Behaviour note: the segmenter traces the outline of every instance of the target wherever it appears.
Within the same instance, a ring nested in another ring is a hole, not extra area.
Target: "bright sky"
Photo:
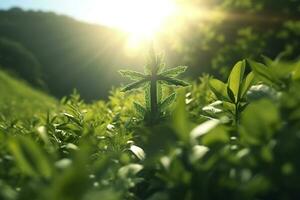
[[[128,44],[129,48],[138,46],[143,41],[152,41],[152,40],[158,32],[166,30],[173,24],[179,24],[178,16],[194,14],[189,10],[184,10],[183,7],[175,3],[178,0],[0,0],[0,9],[7,9],[13,7],[20,7],[26,10],[31,9],[35,10],[52,11],[61,14],[68,15],[76,19],[92,23],[100,24],[120,29],[129,33]]]
[[[0,8],[5,9],[16,6],[26,9],[53,11],[60,14],[65,14],[84,21],[117,27],[130,32],[133,31],[137,31],[135,27],[147,24],[152,29],[157,29],[163,19],[168,17],[171,13],[175,12],[176,6],[173,0],[0,0]],[[140,30],[143,31],[150,31],[148,30]]]

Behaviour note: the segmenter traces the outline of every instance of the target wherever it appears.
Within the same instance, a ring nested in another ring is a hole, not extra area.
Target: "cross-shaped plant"
[[[176,98],[176,94],[175,92],[170,95],[163,100],[162,99],[162,85],[177,86],[188,86],[189,84],[182,80],[176,78],[177,76],[186,71],[187,67],[185,66],[180,66],[173,68],[166,69],[165,63],[163,61],[163,56],[154,54],[154,50],[150,50],[150,54],[149,59],[145,68],[144,73],[128,70],[120,70],[121,75],[128,78],[135,81],[134,82],[125,86],[122,90],[123,92],[133,90],[133,89],[144,88],[145,98],[145,107],[137,102],[134,102],[134,106],[137,112],[148,122],[153,123],[159,119],[163,116],[167,108],[174,102]]]

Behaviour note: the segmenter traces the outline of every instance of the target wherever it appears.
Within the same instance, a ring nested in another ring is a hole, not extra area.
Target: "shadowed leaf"
[[[130,90],[139,88],[143,86],[148,80],[144,79],[139,81],[126,85],[124,88],[123,87],[121,91],[123,92],[128,91]]]
[[[134,102],[134,106],[136,110],[140,116],[144,117],[147,111],[146,108],[145,108],[140,104],[136,102]]]
[[[165,83],[165,84],[177,86],[182,86],[184,87],[189,86],[189,83],[186,82],[182,80],[174,78],[162,76],[159,76],[159,79]]]
[[[209,85],[214,94],[216,95],[218,99],[226,101],[230,101],[230,100],[227,95],[227,85],[221,81],[217,79],[212,79],[209,81]]]
[[[160,110],[162,111],[166,110],[168,106],[169,106],[175,101],[176,97],[176,93],[173,93],[165,99],[164,100],[160,105]]]
[[[255,76],[253,72],[251,72],[251,74],[250,72],[244,80],[241,87],[240,98],[243,98],[244,96],[247,92],[254,82],[254,80]]]

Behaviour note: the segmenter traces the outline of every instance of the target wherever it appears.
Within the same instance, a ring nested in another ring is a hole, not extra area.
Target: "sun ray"
[[[155,35],[158,32],[162,29],[170,17],[174,16],[178,8],[174,0],[126,0],[128,1],[120,0],[112,0],[108,1],[99,1],[95,2],[95,7],[102,7],[101,12],[97,13],[93,17],[97,19],[97,22],[108,26],[120,29],[128,34],[128,48],[135,48],[140,45],[141,41],[152,39]]]

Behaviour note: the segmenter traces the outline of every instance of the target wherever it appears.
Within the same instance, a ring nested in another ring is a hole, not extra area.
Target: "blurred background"
[[[157,50],[164,53],[168,66],[187,65],[189,69],[186,76],[194,80],[203,73],[209,73],[219,78],[225,77],[231,67],[237,60],[245,58],[261,59],[261,54],[273,59],[277,58],[293,60],[299,58],[300,42],[300,0],[191,0],[187,1],[179,0],[87,0],[83,1],[75,0],[0,0],[0,69],[26,81],[33,86],[58,98],[70,94],[75,87],[83,98],[89,102],[94,100],[107,98],[109,90],[114,86],[118,87],[124,82],[117,71],[121,69],[131,69],[142,71],[149,46],[152,42]]]

